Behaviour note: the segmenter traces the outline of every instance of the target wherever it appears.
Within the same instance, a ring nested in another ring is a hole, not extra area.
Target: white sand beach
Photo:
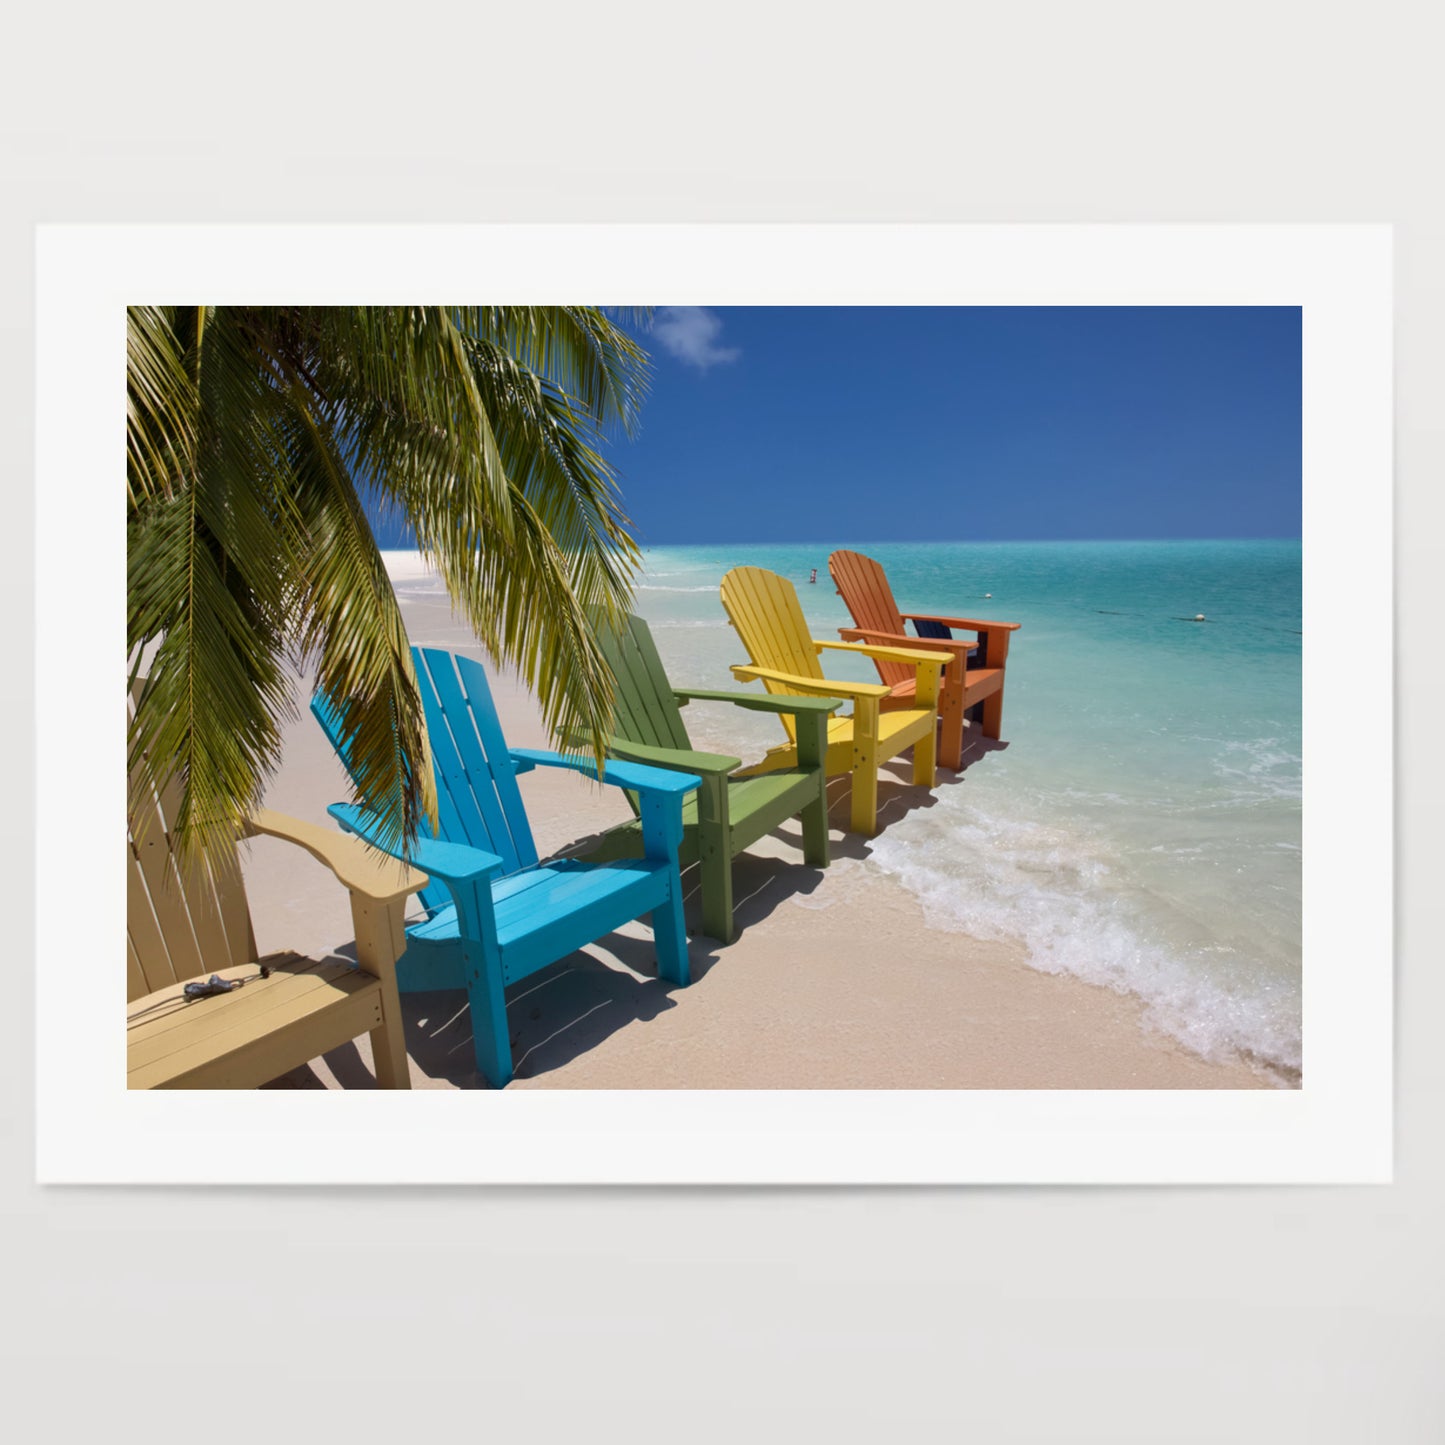
[[[1209,1063],[1145,1026],[1143,1005],[1131,996],[1028,967],[1019,949],[932,926],[914,895],[870,862],[871,842],[846,832],[847,779],[830,784],[832,863],[826,871],[803,866],[796,819],[735,863],[739,935],[725,947],[693,931],[689,940],[692,986],[678,989],[657,980],[648,928],[636,922],[508,991],[517,1088],[816,1088],[1073,1089],[1260,1088],[1270,1083],[1245,1065]],[[347,897],[321,865],[285,842],[258,838],[246,850],[245,871],[259,949],[344,950],[351,936]],[[485,1088],[474,1067],[465,993],[404,995],[402,999],[413,1088]],[[630,816],[623,794],[570,773],[540,769],[520,779],[540,854],[560,851]],[[297,693],[302,714],[286,728],[284,764],[265,796],[268,807],[332,827],[325,806],[348,797],[347,779],[306,705],[304,686]],[[403,610],[413,642],[467,649],[480,656],[444,598],[403,589]],[[289,1087],[373,1087],[365,1038],[277,1081]],[[549,747],[535,701],[515,679],[493,675],[494,694],[506,736],[512,746]],[[880,794],[885,824],[929,800],[908,782],[907,757],[884,772]],[[698,925],[696,868],[685,872],[690,931]],[[941,772],[939,789],[961,786],[960,777]],[[969,767],[988,768],[987,753],[965,760]]]

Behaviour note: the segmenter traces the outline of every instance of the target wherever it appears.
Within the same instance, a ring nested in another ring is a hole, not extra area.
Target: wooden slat
[[[188,1057],[172,1060],[172,1067],[187,1066],[185,1072],[156,1083],[146,1082],[143,1074],[128,1082],[130,1088],[203,1089],[233,1089],[256,1088],[377,1028],[382,1019],[378,980],[370,979],[364,992],[347,998],[325,1011],[280,1024],[253,1043],[217,1057],[203,1057],[193,1068]],[[409,1081],[395,1086],[409,1088]]]
[[[615,682],[613,712],[614,733],[625,740],[658,746],[658,734],[635,675],[635,659],[630,648],[631,624],[639,619],[630,618],[621,637],[608,629],[601,629],[598,635],[599,645],[613,674]],[[623,790],[631,811],[640,818],[640,802],[635,790]]]
[[[221,919],[233,961],[238,964],[250,962],[256,955],[255,942],[239,857],[232,854],[216,869],[215,880]]]
[[[199,951],[209,970],[247,963],[247,958],[232,956],[229,936],[222,914],[214,879],[200,859],[184,862],[177,861],[177,873]]]
[[[447,785],[463,815],[467,831],[465,840],[502,858],[505,873],[515,872],[520,865],[514,841],[496,793],[493,771],[480,743],[472,712],[462,694],[450,652],[417,649],[418,672],[425,672],[434,691],[443,720],[428,716],[428,731],[437,768],[446,774]]]
[[[133,845],[146,891],[168,955],[172,977],[177,980],[189,979],[202,972],[205,965],[194,938],[179,876],[176,871],[163,821],[158,812],[143,828],[142,840]]]
[[[660,741],[650,726],[650,719],[633,674],[635,663],[629,646],[631,618],[620,634],[609,628],[599,627],[597,634],[599,648],[615,680],[613,722],[613,732],[628,740],[658,746]]]
[[[604,629],[599,635],[599,644],[615,678],[614,729],[617,736],[633,743],[691,751],[691,745],[682,716],[648,626],[640,617],[629,617],[620,636]],[[640,811],[637,795],[629,789],[624,792],[635,815]]]
[[[135,837],[144,836],[138,850],[147,856],[129,883],[128,906],[136,915],[129,939],[139,967],[139,979],[128,980],[128,991],[144,982],[143,992],[193,975],[206,967],[217,968],[247,962],[251,955],[251,931],[238,862],[234,855],[210,872],[199,859],[181,863],[174,855],[172,840],[181,798],[180,776],[173,771],[163,784],[159,796],[150,794],[150,805],[129,821],[132,858],[139,857]],[[133,716],[135,700],[144,686],[139,680],[132,690],[127,716]],[[169,855],[169,867],[160,864],[162,849]],[[133,774],[131,784],[133,798],[139,781]]]
[[[200,957],[211,971],[248,962],[247,956],[232,956],[231,932],[227,929],[218,892],[218,881],[199,858],[183,860],[175,853],[174,840],[181,799],[180,777],[173,772],[160,791],[159,802],[172,852],[172,860],[181,889],[181,899],[188,914]],[[231,862],[231,878],[240,886],[233,855]]]
[[[150,991],[133,942],[128,935],[127,940],[127,1001],[143,996]]]
[[[422,700],[438,798],[440,837],[446,841],[466,844],[492,853],[491,839],[466,775],[430,670],[425,663],[420,649],[413,649]]]
[[[245,977],[244,986],[234,992],[189,1002],[178,987],[130,1005],[127,1022],[128,1068],[133,1071],[160,1064],[182,1052],[210,1049],[215,1053],[232,1052],[297,1019],[317,1013],[370,986],[372,976],[337,960],[320,961],[293,958],[280,961],[269,979],[260,979],[251,966],[217,971],[223,978]]]
[[[675,877],[670,885],[667,876],[676,867],[675,856],[671,866],[647,859],[622,860],[591,869],[594,879],[606,885],[572,900],[573,906],[537,910],[520,915],[508,928],[499,924],[499,937],[502,941],[500,961],[504,982],[514,982],[613,930],[623,921],[653,910],[666,901],[670,888],[677,888]]]
[[[905,626],[883,569],[875,560],[857,552],[841,549],[829,555],[829,571],[858,628],[898,635],[905,633]],[[914,669],[906,664],[890,660],[874,659],[881,681],[892,687],[913,677]]]
[[[629,620],[628,640],[632,674],[655,726],[657,745],[691,750],[691,743],[681,711],[673,692],[649,628],[642,619],[634,617]]]
[[[273,970],[270,978],[260,978],[256,964],[212,970],[223,979],[244,980],[241,989],[196,1002],[185,998],[183,985],[175,985],[127,1005],[127,1041],[142,1062],[164,1049],[164,1036],[172,1029],[194,1028],[197,1020],[209,1020],[208,1028],[244,1026],[292,998],[301,997],[356,972],[349,964],[337,959],[319,961],[292,954],[270,956],[265,964]]]
[[[344,975],[323,986],[297,991],[274,990],[273,1006],[250,1018],[224,1018],[208,1012],[211,1006],[238,1000],[248,990],[190,1004],[183,1025],[167,1030],[157,1041],[145,1036],[128,1050],[128,1086],[135,1088],[253,1088],[378,1026],[382,1020],[380,982],[367,974],[345,970]],[[254,986],[259,993],[278,980],[274,978]]]
[[[752,567],[733,568],[723,579],[721,593],[723,603],[754,665],[822,680],[824,675],[794,588],[786,580],[768,570]],[[764,680],[769,693],[795,695],[797,690],[776,681]],[[790,714],[779,717],[790,738],[796,737],[796,721]]]
[[[356,776],[353,764],[351,739],[343,729],[340,711],[334,702],[323,693],[317,691],[311,699],[310,709],[332,746],[355,787]],[[429,912],[445,906],[450,902],[450,893],[440,881],[430,881],[418,894],[421,902]],[[424,709],[427,682],[413,648],[413,657],[416,668],[419,690],[423,697]],[[424,818],[419,823],[420,832],[427,837],[434,836],[430,823]],[[439,815],[444,815],[444,804],[449,807],[449,801],[438,797]],[[254,940],[250,947],[251,957],[255,955]]]
[[[600,640],[604,653],[616,679],[615,728],[619,736],[644,745],[675,748],[689,746],[678,739],[686,736],[674,699],[672,708],[677,718],[670,717],[648,672],[646,661],[637,644],[637,630],[647,626],[639,619],[630,617],[621,636],[604,634]]]
[[[723,579],[721,589],[722,603],[754,665],[824,681],[824,675],[794,588],[786,580],[769,571],[751,566],[732,569]],[[798,695],[798,689],[765,678],[764,687],[772,694]],[[796,740],[796,720],[791,715],[779,716],[790,740]],[[829,733],[841,724],[852,737],[852,719],[835,719]]]
[[[481,665],[472,659],[459,655],[455,658],[457,673],[468,704],[482,751],[487,761],[493,786],[520,866],[525,868],[537,863],[538,856],[530,826],[485,673]]]
[[[930,730],[936,723],[936,714],[933,709],[912,709],[888,712],[881,715],[879,722],[879,759],[885,759],[896,755]]]
[[[128,937],[140,968],[145,986],[127,994],[129,998],[138,997],[178,981],[163,935],[152,910],[150,895],[141,866],[132,846],[127,844],[127,911]]]

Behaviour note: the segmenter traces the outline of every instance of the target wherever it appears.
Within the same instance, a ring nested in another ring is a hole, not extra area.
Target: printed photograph
[[[1301,308],[1280,306],[236,306],[131,306],[127,331],[129,790],[127,1076],[130,1089],[795,1090],[1288,1090],[1302,1087]]]

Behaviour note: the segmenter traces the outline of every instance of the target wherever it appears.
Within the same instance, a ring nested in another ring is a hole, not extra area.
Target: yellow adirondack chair
[[[128,867],[128,950],[127,1079],[129,1088],[255,1088],[365,1033],[370,1033],[378,1085],[388,1088],[410,1088],[394,963],[404,946],[403,909],[407,896],[428,885],[427,875],[375,853],[359,839],[266,810],[254,813],[248,832],[287,838],[320,859],[350,892],[359,968],[337,959],[318,962],[288,951],[258,959],[241,874],[235,859],[211,876],[179,859],[164,825],[176,792],[173,786],[130,819]],[[185,982],[214,974],[244,986],[191,1001],[184,994]]]
[[[852,771],[850,830],[869,836],[877,832],[877,775],[879,764],[913,746],[913,782],[931,788],[936,780],[936,726],[940,674],[950,655],[918,649],[829,641],[812,638],[792,583],[774,573],[754,566],[731,569],[721,583],[721,601],[752,662],[730,669],[740,681],[762,680],[769,693],[843,698],[853,702],[853,715],[829,721],[825,767],[829,777]],[[913,667],[916,684],[914,707],[881,713],[880,704],[891,690],[878,684],[846,682],[825,677],[817,655],[824,650],[849,652]],[[786,714],[779,716],[790,741],[770,749],[763,762],[746,771],[754,773],[798,766],[796,719]]]

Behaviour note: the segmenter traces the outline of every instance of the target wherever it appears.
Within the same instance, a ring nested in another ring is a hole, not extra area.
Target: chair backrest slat
[[[158,839],[149,831],[140,843],[130,837],[127,878],[127,913],[128,939],[136,954],[141,973],[138,991],[127,993],[130,1000],[200,973],[200,958],[187,924],[182,932],[175,904],[180,889],[161,892],[159,910],[153,900],[149,874],[155,876],[158,891],[166,873],[166,841],[162,832]],[[137,988],[133,979],[127,988]],[[159,866],[149,866],[156,861],[157,850]],[[177,954],[173,961],[172,944]]]
[[[723,578],[720,591],[723,604],[753,665],[820,680],[824,674],[795,589],[789,581],[768,570],[749,566],[731,569]],[[772,694],[794,694],[797,690],[784,684],[766,680],[765,689]],[[791,737],[795,735],[796,719],[785,713],[781,718]]]
[[[473,659],[456,654],[454,660],[487,768],[485,779],[474,780],[478,792],[489,802],[488,783],[500,808],[501,826],[510,836],[510,855],[515,856],[519,869],[537,864],[538,855],[516,778],[516,773],[499,721],[484,668]],[[433,653],[434,658],[453,656],[445,653]],[[500,844],[503,836],[498,832],[493,841]],[[493,848],[502,856],[501,848]]]
[[[510,760],[482,668],[470,660],[439,649],[412,649],[427,711],[428,736],[437,775],[438,794],[446,791],[452,802],[454,821],[443,818],[442,836],[493,852],[503,860],[504,872],[509,874],[537,860]]]
[[[906,629],[883,568],[875,559],[841,548],[829,555],[829,573],[853,618],[855,627],[896,635],[904,634]],[[891,686],[914,679],[914,669],[905,663],[874,659],[883,684]]]
[[[194,858],[183,862],[178,855],[174,860],[199,952],[208,972],[224,967],[244,965],[255,957],[250,920],[238,858],[234,849],[228,857],[209,866]],[[173,774],[160,794],[160,809],[169,831],[178,813],[181,793],[179,781]]]
[[[129,1002],[144,996],[151,991],[147,986],[145,975],[133,942],[128,935],[127,942],[127,1001]]]
[[[467,844],[499,855],[507,875],[536,864],[538,855],[483,667],[471,659],[439,649],[411,649],[422,699],[438,800],[438,836],[446,841]],[[339,709],[319,693],[312,700],[311,707],[355,783],[348,740],[341,729]],[[424,906],[434,910],[447,904],[452,896],[438,880],[419,893]]]
[[[490,773],[480,752],[469,712],[461,694],[447,653],[426,660],[414,650],[438,800],[441,838],[497,853],[508,873],[516,871],[516,858],[490,786]],[[477,788],[476,778],[485,779],[486,787]],[[490,817],[484,811],[484,800],[490,804]]]
[[[134,806],[128,834],[128,956],[127,991],[129,1000],[188,979],[253,960],[255,953],[243,882],[235,853],[209,872],[198,860],[179,862],[168,825],[175,812],[180,788],[173,778],[157,800],[153,795]]]
[[[629,616],[620,635],[601,630],[598,634],[600,647],[617,681],[613,728],[621,738],[644,745],[684,749],[692,748],[683,718],[648,626],[640,617]]]
[[[310,707],[354,785],[356,781],[352,752],[353,737],[345,729],[340,708],[327,695],[318,691],[312,695]],[[451,798],[438,783],[439,834],[444,837],[464,838],[459,819],[453,815]],[[422,905],[430,911],[444,906],[452,897],[443,883],[437,880],[431,882],[417,895]],[[424,817],[420,822],[419,830],[424,837],[436,836]],[[424,694],[425,686],[419,677],[419,684]]]
[[[225,858],[208,866],[195,858],[182,863],[175,854],[172,830],[179,811],[181,788],[179,773],[173,772],[163,781],[159,795],[141,786],[135,773],[130,778],[128,830],[128,943],[127,991],[128,1001],[201,974],[251,962],[257,954],[238,856],[234,849]],[[127,716],[130,721],[148,680],[137,677],[127,700]]]

